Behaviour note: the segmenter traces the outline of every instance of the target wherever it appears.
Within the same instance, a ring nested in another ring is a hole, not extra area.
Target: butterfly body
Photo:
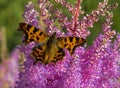
[[[78,37],[63,37],[57,38],[56,33],[54,33],[50,36],[48,35],[43,31],[31,25],[24,23],[20,23],[19,25],[19,29],[21,32],[22,30],[25,35],[25,40],[23,41],[27,44],[32,41],[40,43],[37,45],[32,49],[31,56],[35,59],[34,64],[39,61],[45,64],[49,64],[51,62],[55,63],[60,60],[62,60],[65,55],[65,53],[63,49],[66,48],[70,53],[72,55],[77,47],[79,46],[83,46],[86,41],[85,40],[85,39]],[[41,44],[42,43],[44,44]]]
[[[59,60],[63,59],[63,58],[65,55],[64,51],[63,50],[63,49],[58,46],[57,45],[57,39],[56,34],[54,34],[51,36],[50,37],[47,42],[47,43],[43,45],[39,45],[33,48],[33,50],[31,54],[33,57],[33,58],[37,58],[36,59],[35,63],[40,60],[42,63],[47,64],[51,62],[54,62],[55,63]],[[60,57],[57,57],[58,56]]]

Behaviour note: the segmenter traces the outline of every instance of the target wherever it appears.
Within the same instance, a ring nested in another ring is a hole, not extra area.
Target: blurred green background
[[[0,0],[0,31],[2,26],[3,28],[3,25],[6,29],[6,33],[7,41],[8,52],[11,52],[16,46],[17,45],[22,43],[22,33],[17,31],[19,21],[20,22],[24,22],[24,20],[22,16],[22,15],[24,11],[25,5],[25,3],[26,5],[28,0]],[[120,0],[108,0],[111,2],[109,3],[117,2],[119,5],[116,9],[112,10],[113,14],[114,12],[113,23],[114,21],[112,28],[120,32],[120,4]],[[84,15],[87,13],[89,14],[91,11],[97,8],[98,2],[104,1],[102,0],[83,0],[82,4],[82,8],[86,13]],[[90,35],[87,39],[88,44],[92,45],[92,42],[97,35],[101,30],[101,26],[104,21],[102,18],[99,22],[94,24],[94,27],[89,29],[90,30],[91,30],[92,35]],[[65,0],[71,3],[75,3],[73,2],[77,0],[75,0]],[[58,5],[57,5],[60,9],[64,9],[64,7],[62,7]],[[34,2],[37,0],[33,0]],[[52,1],[54,0],[49,0]]]

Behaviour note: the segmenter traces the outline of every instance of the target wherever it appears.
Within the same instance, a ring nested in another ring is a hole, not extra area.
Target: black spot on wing
[[[30,35],[34,34],[30,32]]]
[[[69,37],[70,42],[74,41],[73,40],[73,37]]]
[[[36,58],[36,59],[33,64],[34,64],[35,66],[38,61],[43,62],[44,62],[42,55],[37,57]]]
[[[61,48],[59,48],[58,52],[63,52],[63,49]]]
[[[64,47],[65,47],[69,44],[65,44]]]
[[[36,39],[39,40],[39,38],[40,37],[36,36]]]
[[[65,38],[64,41],[67,42],[67,38]]]
[[[57,54],[57,58],[60,56],[64,57],[65,55],[65,53],[63,49],[59,47],[59,50],[57,52],[58,56]]]
[[[39,35],[41,36],[43,33],[44,32],[40,32]]]
[[[76,44],[78,42],[80,38],[79,37],[75,37],[76,41]]]
[[[55,64],[58,60],[62,60],[65,55],[65,53],[62,48],[59,48],[59,50],[57,52],[56,58],[55,56],[54,59],[52,60]]]
[[[39,29],[35,27],[33,31],[33,33],[36,33]]]
[[[29,25],[28,23],[26,30],[27,29],[28,32],[32,26],[33,25]]]
[[[69,48],[68,48],[67,47],[68,51],[72,50]]]
[[[32,37],[29,42],[35,41],[34,40]]]
[[[75,50],[79,45],[75,45],[73,48],[72,53],[73,54]]]

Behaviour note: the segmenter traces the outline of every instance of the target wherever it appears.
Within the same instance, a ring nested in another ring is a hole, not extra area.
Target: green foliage
[[[7,31],[6,35],[7,37],[7,42],[8,50],[11,51],[19,42],[20,44],[20,34],[16,31],[17,29],[18,23],[23,21],[22,15],[23,13],[25,2],[24,0],[0,0],[0,26],[5,26]]]
[[[117,2],[119,5],[116,9],[110,10],[112,11],[114,15],[113,16],[113,22],[112,29],[117,30],[119,33],[120,31],[120,0],[109,0],[109,3],[112,4]],[[93,28],[87,29],[91,31],[91,35],[87,38],[87,44],[91,45],[93,40],[95,39],[98,34],[99,33],[100,33],[102,26],[103,22],[104,24],[105,18],[103,17],[101,17],[99,21],[96,23],[95,23]],[[99,2],[102,2],[104,0],[83,0],[82,4],[82,8],[85,12],[85,14],[89,13],[87,14],[91,13],[91,11],[96,9]]]

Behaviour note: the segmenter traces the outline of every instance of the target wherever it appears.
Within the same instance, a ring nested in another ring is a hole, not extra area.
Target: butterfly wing
[[[45,64],[47,64],[51,62],[55,63],[60,60],[62,60],[65,55],[65,53],[62,48],[58,47],[55,47],[57,48],[52,50],[55,50],[51,53],[53,54],[47,54],[50,56],[45,60]],[[47,56],[47,55],[46,54],[46,56]]]
[[[29,43],[33,41],[36,42],[40,42],[38,43],[43,42],[44,42],[49,39],[49,36],[43,31],[29,24],[25,23],[19,23],[19,26],[18,31],[23,31],[24,35],[25,33],[25,37],[24,41],[25,43]]]
[[[60,37],[62,38],[58,38],[58,40],[57,45],[62,48],[66,48],[70,53],[72,55],[77,47],[79,46],[83,46],[85,43],[86,42],[85,39],[78,37]]]
[[[44,63],[45,57],[45,53],[46,45],[37,45],[39,46],[35,46],[32,50],[31,55],[31,57],[35,59],[34,63],[35,65],[37,61],[40,61]]]

